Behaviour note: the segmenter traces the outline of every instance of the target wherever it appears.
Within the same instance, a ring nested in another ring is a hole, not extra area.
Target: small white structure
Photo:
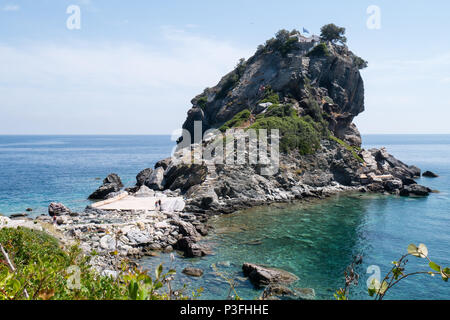
[[[302,35],[299,33],[292,35],[291,38],[297,38],[300,43],[313,43],[320,42],[320,37],[316,35],[312,35],[311,37],[306,37]]]

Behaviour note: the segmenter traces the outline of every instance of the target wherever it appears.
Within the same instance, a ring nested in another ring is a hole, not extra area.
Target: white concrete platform
[[[139,210],[156,211],[155,202],[161,199],[161,212],[179,212],[184,210],[185,203],[182,197],[168,197],[164,196],[158,197],[136,197],[128,195],[128,196],[110,199],[106,201],[103,201],[93,204],[93,206],[99,209],[104,210]]]

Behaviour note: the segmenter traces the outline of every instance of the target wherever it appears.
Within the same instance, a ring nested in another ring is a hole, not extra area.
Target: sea
[[[344,272],[355,256],[362,256],[362,264],[355,266],[360,279],[350,290],[350,299],[371,299],[367,292],[367,281],[375,277],[383,278],[395,261],[405,254],[410,243],[427,245],[431,259],[439,265],[450,268],[450,135],[364,135],[363,148],[386,147],[389,152],[404,162],[438,174],[439,178],[420,178],[417,182],[438,191],[425,198],[407,198],[394,196],[354,193],[336,195],[325,200],[288,204],[275,204],[215,217],[209,221],[215,229],[204,241],[213,248],[213,254],[203,258],[187,259],[178,254],[162,254],[142,259],[140,264],[151,271],[162,262],[165,268],[176,268],[177,274],[174,285],[181,287],[185,285],[185,294],[189,295],[197,289],[203,289],[200,299],[225,299],[231,295],[247,299],[257,299],[263,291],[253,286],[242,274],[242,264],[246,262],[255,263],[283,269],[296,275],[299,279],[292,287],[314,289],[317,299],[334,299],[334,293],[345,284]],[[102,179],[110,173],[118,173],[126,186],[134,186],[138,171],[154,166],[157,161],[169,157],[176,143],[167,136],[0,136],[0,213],[7,216],[32,209],[30,216],[46,214],[49,202],[61,202],[73,210],[83,210],[90,202],[86,198],[102,183]],[[386,299],[450,299],[450,282],[444,282],[439,276],[417,275],[402,280],[386,294]],[[424,259],[410,257],[406,268],[408,272],[429,271],[428,262]],[[187,266],[204,269],[202,278],[191,278],[180,273]]]

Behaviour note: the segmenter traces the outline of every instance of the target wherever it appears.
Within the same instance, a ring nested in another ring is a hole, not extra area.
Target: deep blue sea
[[[323,201],[305,204],[267,206],[216,218],[210,221],[217,229],[205,240],[214,247],[214,255],[199,259],[185,259],[179,256],[171,263],[169,255],[147,258],[141,263],[151,269],[161,262],[178,269],[177,281],[189,284],[190,288],[204,287],[203,299],[225,299],[230,287],[216,272],[236,281],[236,288],[240,296],[247,299],[254,299],[261,293],[242,277],[241,268],[243,262],[266,264],[293,272],[301,279],[294,286],[314,288],[319,299],[332,299],[336,289],[343,286],[343,272],[355,254],[363,254],[363,264],[358,269],[361,278],[358,286],[352,289],[351,299],[368,299],[365,282],[370,274],[366,273],[368,266],[378,266],[383,274],[389,270],[391,261],[398,259],[410,243],[426,243],[430,257],[441,265],[450,267],[450,135],[369,135],[363,137],[365,148],[386,146],[389,152],[408,164],[414,164],[425,170],[432,170],[440,175],[438,179],[422,178],[417,181],[441,192],[426,198],[406,198],[390,196],[359,194],[340,195]],[[169,156],[174,144],[168,136],[0,136],[0,213],[7,214],[23,212],[28,207],[33,208],[35,214],[46,213],[48,204],[53,201],[60,201],[74,209],[82,209],[89,203],[86,198],[111,171],[119,174],[127,186],[135,184],[135,176],[141,169],[153,166],[156,161]],[[437,277],[420,276],[407,279],[392,291],[387,298],[394,299],[450,299],[450,283],[445,283]],[[180,271],[187,266],[195,266],[204,269],[205,275],[199,279],[186,278]],[[427,265],[423,259],[410,259],[409,271],[427,270]]]

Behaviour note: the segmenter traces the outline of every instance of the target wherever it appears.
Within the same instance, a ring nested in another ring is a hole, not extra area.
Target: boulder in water
[[[195,277],[199,277],[203,276],[204,271],[198,268],[188,267],[181,272],[189,276]]]
[[[416,184],[412,184],[412,185],[405,186],[400,192],[400,195],[403,196],[411,196],[409,195],[418,196],[428,196],[432,191],[432,190],[424,186]]]
[[[431,178],[435,178],[439,177],[438,175],[433,172],[429,171],[425,171],[422,175],[422,176]]]
[[[298,280],[298,277],[286,271],[279,269],[272,268],[260,266],[255,264],[248,263],[244,263],[243,267],[242,267],[244,275],[248,277],[253,284],[258,287],[261,286],[265,286],[271,284],[289,284],[294,282]]]

